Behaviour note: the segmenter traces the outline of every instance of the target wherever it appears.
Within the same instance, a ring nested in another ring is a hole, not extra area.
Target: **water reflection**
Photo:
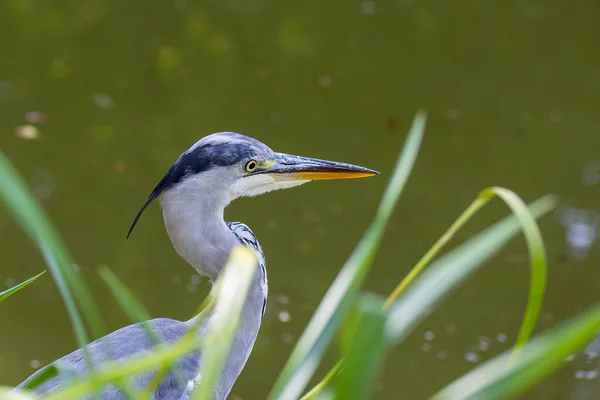
[[[590,186],[597,185],[600,181],[600,160],[594,160],[589,162],[583,171],[582,176],[582,180],[585,185]]]
[[[598,398],[598,391],[600,388],[600,381],[598,378],[600,374],[600,335],[595,340],[590,343],[581,353],[570,355],[567,359],[569,371],[571,373],[574,380],[570,391],[565,391],[565,398],[572,400],[592,400]],[[544,385],[549,388],[552,386],[548,383]]]
[[[588,210],[569,207],[564,207],[559,212],[559,219],[565,229],[566,241],[568,248],[569,257],[573,260],[583,260],[587,258],[591,249],[596,241],[600,219],[600,214],[596,212]]]
[[[483,335],[477,337],[475,343],[468,345],[466,351],[460,348],[459,352],[462,353],[462,359],[470,364],[478,364],[490,357],[506,349],[508,345],[504,345],[508,338],[506,334],[502,333],[498,333],[490,337]],[[450,337],[457,333],[458,329],[454,324],[447,324],[445,330],[440,335],[436,335],[433,330],[426,330],[423,334],[423,338],[425,342],[421,344],[420,349],[424,352],[436,351],[436,355],[439,360],[443,360],[447,358],[450,349],[444,347],[449,345],[452,341]],[[490,351],[488,355],[484,354]],[[442,346],[441,350],[438,346]]]

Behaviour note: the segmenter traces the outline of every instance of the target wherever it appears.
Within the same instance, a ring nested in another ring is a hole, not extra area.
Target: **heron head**
[[[198,198],[209,199],[217,207],[224,207],[236,198],[255,196],[275,190],[297,186],[313,180],[361,178],[376,175],[380,172],[350,164],[293,155],[275,152],[258,140],[241,134],[230,132],[220,132],[202,138],[180,156],[152,192],[137,214],[128,234],[130,234],[142,213],[152,200],[168,193],[176,193],[178,199],[191,202]]]

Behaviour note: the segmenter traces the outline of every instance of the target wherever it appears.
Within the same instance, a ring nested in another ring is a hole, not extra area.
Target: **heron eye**
[[[257,162],[254,160],[250,160],[252,161],[247,162],[244,168],[246,172],[252,172],[256,169],[257,165]]]

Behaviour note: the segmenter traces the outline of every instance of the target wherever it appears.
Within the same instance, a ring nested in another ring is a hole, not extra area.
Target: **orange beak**
[[[281,153],[277,153],[272,166],[258,173],[266,173],[272,176],[277,180],[320,180],[343,179],[349,179],[360,178],[378,175],[380,172],[363,167],[345,163],[291,155]]]

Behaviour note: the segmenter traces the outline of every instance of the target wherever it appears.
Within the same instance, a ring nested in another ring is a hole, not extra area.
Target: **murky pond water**
[[[508,1],[495,3],[423,1],[192,2],[185,0],[154,2],[8,0],[0,3],[0,147],[22,172],[65,237],[112,330],[128,323],[96,273],[98,265],[108,265],[138,294],[153,315],[187,319],[209,289],[173,251],[155,204],[144,217],[130,240],[124,239],[135,212],[177,156],[203,135],[228,129],[256,137],[278,151],[351,162],[381,170],[381,176],[364,180],[314,183],[295,189],[237,201],[225,213],[229,220],[242,220],[253,228],[266,252],[271,293],[266,317],[254,351],[234,390],[232,398],[261,399],[266,396],[299,334],[342,264],[370,221],[416,109],[426,107],[430,120],[421,153],[365,289],[386,295],[480,190],[493,184],[509,187],[529,201],[553,191],[562,197],[561,209],[541,221],[550,261],[549,285],[539,332],[597,302],[599,285],[597,234],[600,192],[600,5],[595,1]],[[438,308],[389,358],[374,398],[422,398],[514,343],[526,301],[529,275],[525,245],[519,238]],[[64,306],[50,275],[0,306],[0,384],[16,384],[38,367],[74,349],[75,344]],[[528,395],[532,399],[590,399],[598,389],[598,353],[594,346]],[[26,278],[45,268],[42,259],[4,210],[0,214],[1,259],[0,288]],[[498,201],[456,237],[461,240],[509,211]]]

